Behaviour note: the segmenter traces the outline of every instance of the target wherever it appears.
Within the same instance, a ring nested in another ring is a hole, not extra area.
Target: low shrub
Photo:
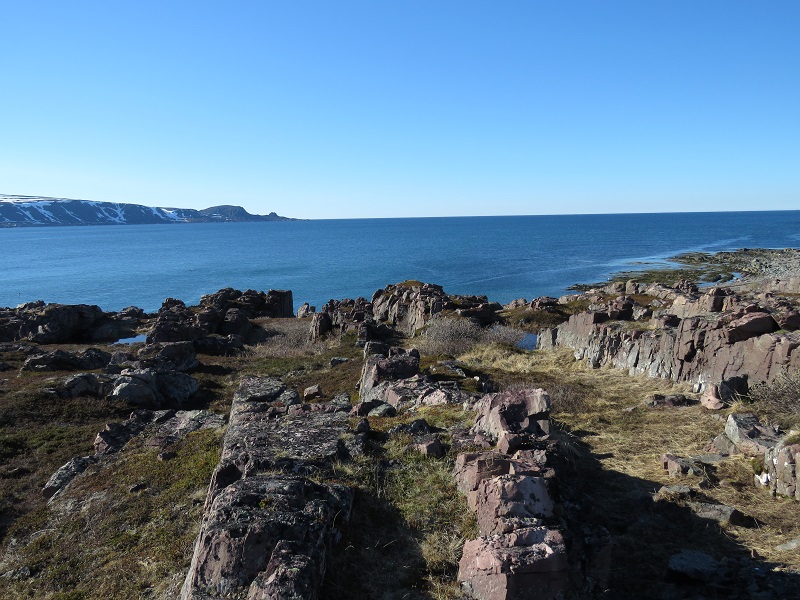
[[[516,328],[497,324],[487,328],[483,328],[471,319],[456,317],[446,317],[432,320],[425,329],[418,344],[420,350],[425,354],[432,354],[456,356],[466,353],[479,344],[490,344],[494,343],[515,346],[525,337],[526,332]]]
[[[753,405],[753,410],[763,419],[787,429],[800,425],[800,371],[792,371],[782,374],[769,383],[754,384],[750,389],[749,398]]]
[[[257,357],[295,357],[317,354],[326,350],[326,345],[321,342],[312,343],[309,339],[309,325],[308,321],[297,319],[274,319],[262,325],[268,337],[252,349],[252,354]]]

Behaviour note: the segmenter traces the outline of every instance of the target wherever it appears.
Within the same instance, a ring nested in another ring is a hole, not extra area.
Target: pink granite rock
[[[562,536],[559,532],[542,527],[517,530],[513,534],[482,537],[465,543],[459,567],[458,579],[472,596],[478,600],[555,600],[569,589],[567,557]]]

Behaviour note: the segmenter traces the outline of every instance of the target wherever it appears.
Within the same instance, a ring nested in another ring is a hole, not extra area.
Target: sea
[[[14,228],[0,229],[0,307],[43,299],[47,303],[89,303],[110,311],[133,305],[154,312],[168,296],[196,305],[201,296],[226,287],[261,290],[292,289],[295,309],[305,302],[318,307],[331,299],[367,297],[388,284],[412,279],[442,285],[447,293],[485,295],[492,301],[507,303],[514,299],[564,295],[572,284],[601,282],[618,272],[663,265],[676,254],[695,251],[711,252],[749,247],[780,248],[800,246],[800,211],[577,215],[315,220],[278,222]]]

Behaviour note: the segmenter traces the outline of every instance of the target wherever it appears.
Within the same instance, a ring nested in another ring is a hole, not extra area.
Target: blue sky
[[[800,209],[800,3],[795,1],[687,0],[500,1],[332,1],[12,2],[0,2],[0,192],[197,208],[235,203],[255,212],[311,218]]]

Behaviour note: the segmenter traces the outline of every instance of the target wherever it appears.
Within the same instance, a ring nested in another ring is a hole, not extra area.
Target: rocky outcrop
[[[594,367],[609,365],[637,374],[695,383],[698,391],[707,391],[712,384],[719,388],[713,393],[726,402],[736,392],[747,392],[748,382],[770,381],[788,369],[800,368],[800,332],[791,331],[779,332],[779,324],[773,314],[777,315],[781,303],[769,302],[764,306],[749,302],[731,292],[713,289],[701,294],[655,286],[631,284],[631,292],[655,298],[654,303],[673,303],[652,312],[652,317],[640,312],[641,320],[634,320],[635,309],[629,314],[619,308],[631,298],[617,297],[571,317],[557,328],[543,330],[538,337],[538,348],[567,347],[573,349],[577,359],[584,360]],[[786,312],[778,318],[787,323]]]
[[[790,435],[779,441],[776,445],[765,452],[764,457],[763,469],[755,477],[756,486],[768,489],[775,495],[800,500],[800,485],[798,485],[798,463],[800,459],[800,441],[795,431],[794,438]]]
[[[124,402],[130,405],[145,408],[158,409],[165,406],[183,407],[199,389],[199,382],[187,374],[177,371],[158,371],[151,369],[124,369],[114,381],[112,390],[108,397],[112,400]]]
[[[42,344],[112,341],[132,336],[143,317],[143,313],[134,307],[115,313],[106,313],[97,306],[83,304],[75,305],[49,304],[40,301],[23,304],[15,308],[0,308],[0,341],[12,341],[27,340]]]
[[[159,370],[188,371],[198,366],[195,348],[192,342],[170,342],[164,343],[149,344],[140,349],[137,354],[139,366]]]
[[[385,339],[393,335],[392,330],[384,324],[377,323],[373,317],[373,305],[364,298],[355,299],[331,300],[324,305],[319,313],[305,311],[304,316],[312,316],[309,334],[310,341],[315,342],[330,334],[343,335],[352,332],[356,332],[356,345],[363,348],[367,343]]]
[[[237,597],[256,599],[277,598],[317,598],[325,571],[328,548],[337,540],[337,528],[348,521],[352,503],[352,490],[341,485],[317,483],[306,476],[321,473],[331,461],[344,458],[357,449],[358,434],[351,436],[347,408],[338,403],[307,405],[298,404],[279,379],[246,376],[234,396],[229,426],[224,439],[221,458],[212,478],[205,505],[205,514],[181,596],[183,600]]]
[[[478,600],[555,599],[563,596],[570,588],[569,562],[562,532],[549,525],[555,512],[551,484],[554,472],[547,464],[547,425],[542,424],[549,418],[549,397],[542,389],[488,395],[476,404],[477,414],[473,432],[494,439],[505,439],[511,436],[523,437],[524,441],[514,450],[468,453],[459,456],[456,464],[455,475],[459,489],[467,495],[470,507],[477,512],[480,538],[465,542],[459,567],[458,578],[465,592]]]
[[[503,308],[499,303],[490,303],[485,296],[469,296],[447,295],[441,286],[418,282],[405,282],[377,290],[372,297],[372,310],[375,320],[389,325],[404,335],[411,336],[434,316],[446,311],[462,317],[474,319],[482,325],[486,325],[500,321],[498,314]]]
[[[415,348],[408,351],[401,348],[388,348],[369,344],[367,351],[378,350],[387,354],[379,353],[366,355],[359,386],[359,395],[363,403],[371,402],[391,405],[394,409],[409,408],[413,406],[461,403],[465,399],[456,382],[436,382],[419,373],[420,354]]]
[[[294,316],[292,294],[290,290],[271,290],[267,293],[250,290],[244,292],[230,288],[226,288],[212,294],[202,296],[199,307],[188,308],[183,301],[170,298],[163,303],[147,336],[147,343],[190,341],[205,339],[213,335],[246,338],[252,329],[251,319],[267,317],[272,318],[286,318]]]
[[[20,371],[60,371],[101,369],[108,365],[111,359],[111,354],[95,348],[90,348],[77,353],[73,353],[61,350],[35,354],[27,358]]]

